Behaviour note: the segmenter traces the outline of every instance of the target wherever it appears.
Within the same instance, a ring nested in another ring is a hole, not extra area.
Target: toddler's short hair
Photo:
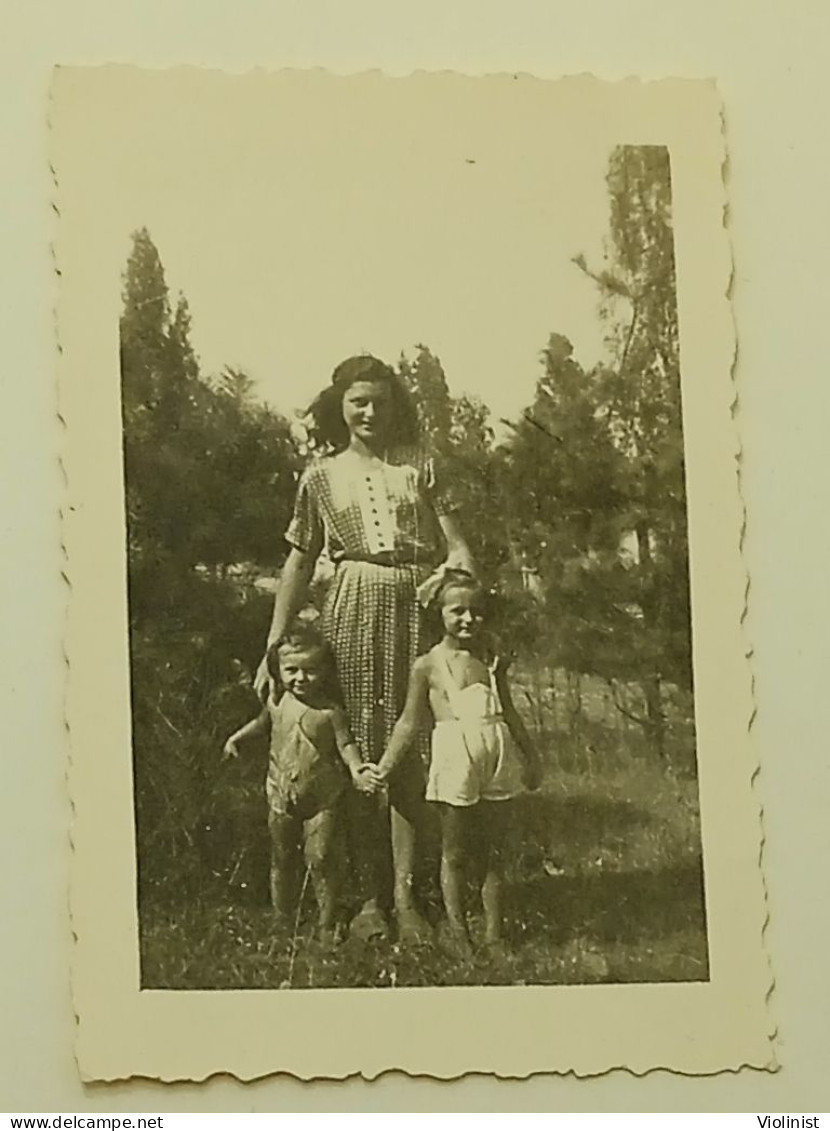
[[[266,656],[266,664],[268,672],[272,679],[279,682],[279,659],[281,651],[285,650],[320,653],[324,664],[332,675],[335,669],[333,653],[328,642],[314,626],[304,621],[298,621],[288,628],[268,649]]]

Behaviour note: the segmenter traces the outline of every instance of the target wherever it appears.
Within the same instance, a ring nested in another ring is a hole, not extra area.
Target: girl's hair
[[[480,595],[482,599],[486,599],[489,594],[485,587],[468,571],[460,569],[446,569],[443,576],[428,605],[428,609],[436,614],[441,609],[445,593],[451,589],[463,589]]]
[[[281,651],[314,652],[319,654],[324,674],[324,687],[332,702],[342,705],[342,697],[334,654],[329,643],[312,624],[298,619],[280,638],[268,648],[266,655],[267,672],[279,689],[281,686],[279,660]]]
[[[445,569],[441,580],[427,606],[428,630],[437,643],[444,631],[441,614],[444,597],[450,589],[461,589],[476,594],[481,600],[483,616],[483,641],[485,650],[491,658],[498,654],[498,634],[494,630],[493,623],[497,609],[494,603],[494,593],[485,586],[468,571],[459,569]]]
[[[316,396],[308,410],[311,435],[316,448],[336,452],[344,451],[349,443],[349,432],[343,417],[342,403],[345,393],[356,381],[382,382],[388,385],[391,396],[389,441],[390,447],[402,447],[417,444],[420,433],[417,409],[413,400],[400,377],[388,365],[371,355],[366,354],[349,358],[339,364],[334,371],[331,384]]]
[[[268,648],[266,656],[266,663],[269,674],[273,679],[279,681],[279,659],[280,653],[283,649],[300,652],[319,652],[324,665],[333,667],[333,655],[329,644],[324,638],[312,625],[299,621],[286,630],[280,638]]]

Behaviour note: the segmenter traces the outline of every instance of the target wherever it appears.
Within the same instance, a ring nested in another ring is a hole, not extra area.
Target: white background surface
[[[0,38],[0,269],[2,273],[0,459],[2,702],[2,1038],[0,1109],[38,1111],[312,1110],[519,1110],[806,1111],[826,1108],[830,1013],[828,866],[830,862],[830,697],[826,692],[827,555],[826,423],[830,416],[826,327],[830,173],[826,142],[830,10],[820,0],[761,5],[751,0],[597,0],[485,2],[473,0],[310,0],[206,4],[204,0],[62,0],[6,1]],[[691,1079],[656,1073],[638,1080],[622,1072],[592,1082],[543,1077],[515,1084],[480,1078],[447,1084],[389,1076],[371,1085],[359,1081],[305,1085],[280,1077],[244,1087],[226,1079],[168,1087],[146,1081],[82,1088],[71,1053],[73,1023],[67,976],[69,940],[65,890],[70,817],[63,781],[61,618],[63,614],[58,510],[62,491],[55,395],[47,103],[51,64],[108,61],[157,66],[191,62],[242,71],[254,66],[325,66],[341,72],[377,67],[401,74],[417,68],[478,72],[523,70],[545,76],[590,71],[605,77],[715,76],[725,101],[731,158],[728,179],[736,270],[733,299],[739,339],[738,420],[744,446],[743,479],[749,514],[745,554],[751,579],[748,638],[753,648],[758,710],[752,737],[763,768],[757,786],[765,811],[771,922],[766,936],[778,983],[772,1004],[779,1025],[780,1072]]]

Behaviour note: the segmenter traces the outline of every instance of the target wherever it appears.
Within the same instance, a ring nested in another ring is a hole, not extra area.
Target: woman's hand
[[[468,548],[465,546],[457,547],[448,554],[445,563],[447,569],[464,572],[476,577],[478,572],[476,564]]]
[[[270,691],[270,678],[267,666],[267,661],[264,655],[258,667],[254,678],[253,685],[254,691],[261,702],[266,702]]]
[[[307,595],[309,585],[317,559],[322,549],[322,534],[306,552],[292,546],[281,572],[276,591],[272,621],[268,636],[268,645],[278,640],[302,607]],[[269,679],[265,657],[257,669],[253,685],[256,693],[263,703],[267,698],[269,687]]]
[[[447,556],[445,564],[447,568],[463,570],[477,577],[479,573],[477,566],[454,514],[449,513],[439,516],[438,520],[447,545]]]
[[[359,792],[371,795],[385,788],[385,782],[374,763],[364,763],[350,770],[351,777],[353,785]]]

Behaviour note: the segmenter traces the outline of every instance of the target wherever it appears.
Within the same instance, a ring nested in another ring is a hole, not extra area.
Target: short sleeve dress
[[[363,756],[376,763],[382,755],[404,703],[412,662],[426,648],[416,589],[443,556],[443,541],[438,518],[455,508],[451,495],[437,480],[435,461],[419,449],[399,449],[383,458],[368,460],[349,450],[312,461],[300,479],[293,518],[285,534],[290,545],[308,553],[325,548],[336,569],[322,612],[322,630],[333,649],[348,714]]]

